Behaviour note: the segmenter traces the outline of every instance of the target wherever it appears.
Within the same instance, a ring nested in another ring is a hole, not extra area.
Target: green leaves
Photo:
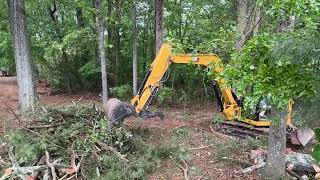
[[[315,95],[313,93],[316,82],[311,69],[306,68],[307,64],[306,61],[307,56],[296,56],[296,53],[292,53],[288,49],[292,48],[292,42],[291,37],[281,36],[271,36],[267,34],[263,34],[252,39],[247,43],[244,49],[240,52],[233,54],[231,60],[226,67],[225,71],[222,75],[231,83],[232,87],[236,87],[238,94],[243,95],[245,98],[244,107],[246,112],[250,112],[254,111],[255,107],[262,98],[266,98],[270,105],[279,110],[287,108],[287,103],[290,98],[307,98]],[[294,43],[296,47],[301,45],[301,40]],[[303,41],[303,44],[311,44],[312,42]]]
[[[316,138],[318,142],[318,144],[316,144],[313,150],[312,155],[315,160],[319,163],[320,163],[320,143],[319,145],[320,139],[320,128],[316,128],[318,129],[315,129]]]

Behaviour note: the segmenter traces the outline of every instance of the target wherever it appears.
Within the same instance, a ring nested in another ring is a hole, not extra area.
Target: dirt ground
[[[148,136],[145,140],[155,144],[158,141],[173,141],[187,150],[190,156],[186,162],[189,178],[197,180],[204,179],[258,179],[256,174],[244,175],[240,173],[242,168],[248,164],[242,161],[248,159],[246,149],[241,147],[241,143],[236,140],[231,141],[220,137],[210,132],[210,125],[215,109],[214,105],[209,104],[207,105],[197,105],[190,107],[164,107],[160,108],[166,116],[164,120],[156,118],[145,120],[138,118],[132,117],[126,120],[125,125],[129,128],[140,129],[144,132],[148,131]],[[12,116],[17,109],[18,105],[16,77],[0,77],[0,121],[2,125],[5,120]],[[99,95],[90,93],[73,95],[67,95],[63,94],[55,95],[50,95],[50,90],[44,86],[44,84],[38,83],[38,94],[41,103],[45,105],[57,105],[66,104],[78,101],[92,103],[99,103]],[[178,164],[168,161],[156,170],[148,179],[184,179],[182,167],[186,167],[184,163]]]

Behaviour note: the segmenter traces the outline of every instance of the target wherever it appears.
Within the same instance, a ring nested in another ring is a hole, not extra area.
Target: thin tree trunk
[[[133,65],[133,84],[133,95],[136,95],[137,93],[137,40],[136,23],[136,12],[135,1],[133,0],[132,9],[132,21],[133,25],[132,32],[132,47]]]
[[[35,103],[37,99],[35,80],[33,69],[33,65],[31,57],[31,53],[29,41],[26,24],[27,24],[26,20],[25,11],[25,5],[24,0],[7,0],[8,7],[8,11],[13,44],[14,48],[14,54],[16,65],[18,88],[19,106],[22,113],[34,108]]]
[[[163,39],[163,12],[164,0],[155,0],[155,33],[156,39],[155,37],[156,43],[155,41],[156,47],[156,55],[161,47]]]
[[[115,83],[118,87],[120,79],[119,77],[120,77],[119,69],[120,71],[120,53],[121,49],[120,42],[121,41],[120,39],[121,37],[119,33],[120,33],[120,28],[121,14],[122,0],[117,0],[115,6],[116,9],[115,12],[116,17],[115,17],[117,21],[116,24],[114,34],[115,58]]]
[[[102,0],[97,0],[96,3],[97,3],[98,17],[98,32],[99,36],[98,41],[99,54],[99,58],[101,65],[101,70],[102,88],[102,97],[103,105],[106,106],[107,104],[108,97],[107,82],[107,78],[106,63],[105,58],[104,39],[104,26],[102,10]]]
[[[107,26],[108,40],[107,38],[108,45],[113,45],[113,24],[111,20],[112,16],[112,12],[113,0],[107,0]],[[112,73],[113,71],[114,66],[113,49],[112,47],[107,46],[108,57],[109,67],[108,72]]]

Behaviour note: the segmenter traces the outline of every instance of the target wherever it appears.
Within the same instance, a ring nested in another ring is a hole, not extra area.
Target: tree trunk
[[[247,16],[248,4],[248,0],[238,0],[237,5],[237,11],[238,15],[237,16],[238,35],[238,39],[235,46],[237,50],[240,50],[244,45],[246,40],[245,33],[247,21]]]
[[[22,113],[23,113],[31,109],[32,110],[34,106],[37,99],[35,80],[33,69],[33,65],[31,57],[31,52],[30,48],[29,41],[26,24],[27,24],[25,14],[25,7],[24,0],[8,0],[7,3],[8,3],[9,19],[14,49],[14,54],[16,65],[18,88],[19,106]]]
[[[286,153],[285,155],[286,143],[286,113],[284,112],[279,112],[277,116],[277,121],[273,121],[272,124],[269,129],[268,151],[268,157],[266,162],[265,173],[266,177],[272,179],[281,179],[285,174],[285,159]]]
[[[107,38],[108,45],[113,45],[113,24],[111,20],[112,16],[112,11],[113,1],[111,0],[107,0],[107,28],[108,40]],[[107,45],[108,54],[107,52],[108,57],[109,67],[108,72],[112,73],[113,72],[114,64],[113,48],[108,46]]]
[[[136,95],[137,93],[137,40],[136,23],[136,12],[135,1],[133,0],[132,9],[132,21],[133,25],[132,32],[132,54],[133,62],[132,66],[133,74],[133,95]]]
[[[286,128],[287,122],[286,113],[282,112],[281,111],[278,115],[279,122],[272,122],[272,124],[269,129],[268,151],[268,156],[265,169],[265,174],[268,178],[275,179],[280,179],[284,177],[285,175],[285,163],[286,135]],[[283,22],[283,18],[279,22],[279,29],[278,27],[279,32],[287,31],[291,30],[294,26],[294,21],[291,20],[295,18],[288,17],[287,22]]]
[[[116,8],[115,12],[116,18],[115,28],[114,35],[114,42],[115,60],[115,83],[118,87],[120,79],[120,74],[119,72],[120,68],[120,50],[121,52],[120,39],[121,37],[119,33],[120,33],[120,28],[121,14],[122,0],[117,0],[115,4],[115,8]]]
[[[96,3],[97,3],[98,19],[98,32],[99,36],[98,41],[99,54],[99,58],[101,65],[101,70],[102,88],[102,97],[103,105],[105,106],[107,105],[108,97],[107,82],[107,78],[106,63],[105,58],[104,39],[104,27],[102,11],[102,0],[97,0]]]
[[[163,38],[163,12],[164,0],[155,0],[155,36],[156,36],[155,40],[156,50],[156,54],[157,54],[162,44]]]

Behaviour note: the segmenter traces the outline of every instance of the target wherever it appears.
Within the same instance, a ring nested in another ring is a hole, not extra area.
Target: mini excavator
[[[213,66],[212,70],[215,76],[215,77],[219,77],[219,73],[223,72],[223,63],[217,55],[213,54],[203,54],[195,55],[183,54],[173,55],[171,52],[171,44],[163,44],[147,72],[141,85],[136,95],[132,98],[131,103],[121,101],[115,98],[111,98],[108,102],[106,107],[104,108],[108,119],[112,124],[122,124],[124,119],[132,115],[139,116],[143,118],[147,118],[159,116],[162,120],[165,116],[160,112],[150,112],[148,109],[153,99],[158,93],[160,84],[165,77],[169,67],[172,63],[179,64],[187,64],[191,63],[201,65],[205,67]],[[240,123],[248,126],[252,129],[266,129],[271,125],[271,121],[267,119],[258,116],[254,119],[247,118],[242,115],[242,102],[235,94],[230,86],[226,85],[224,80],[222,78],[215,78],[218,80],[213,80],[215,95],[217,99],[217,103],[225,118],[225,122],[236,126]],[[312,138],[314,134],[312,130],[308,129],[300,130],[293,125],[292,118],[292,110],[293,102],[291,99],[288,103],[287,126],[287,130],[290,134],[290,139],[297,144],[306,145]]]

